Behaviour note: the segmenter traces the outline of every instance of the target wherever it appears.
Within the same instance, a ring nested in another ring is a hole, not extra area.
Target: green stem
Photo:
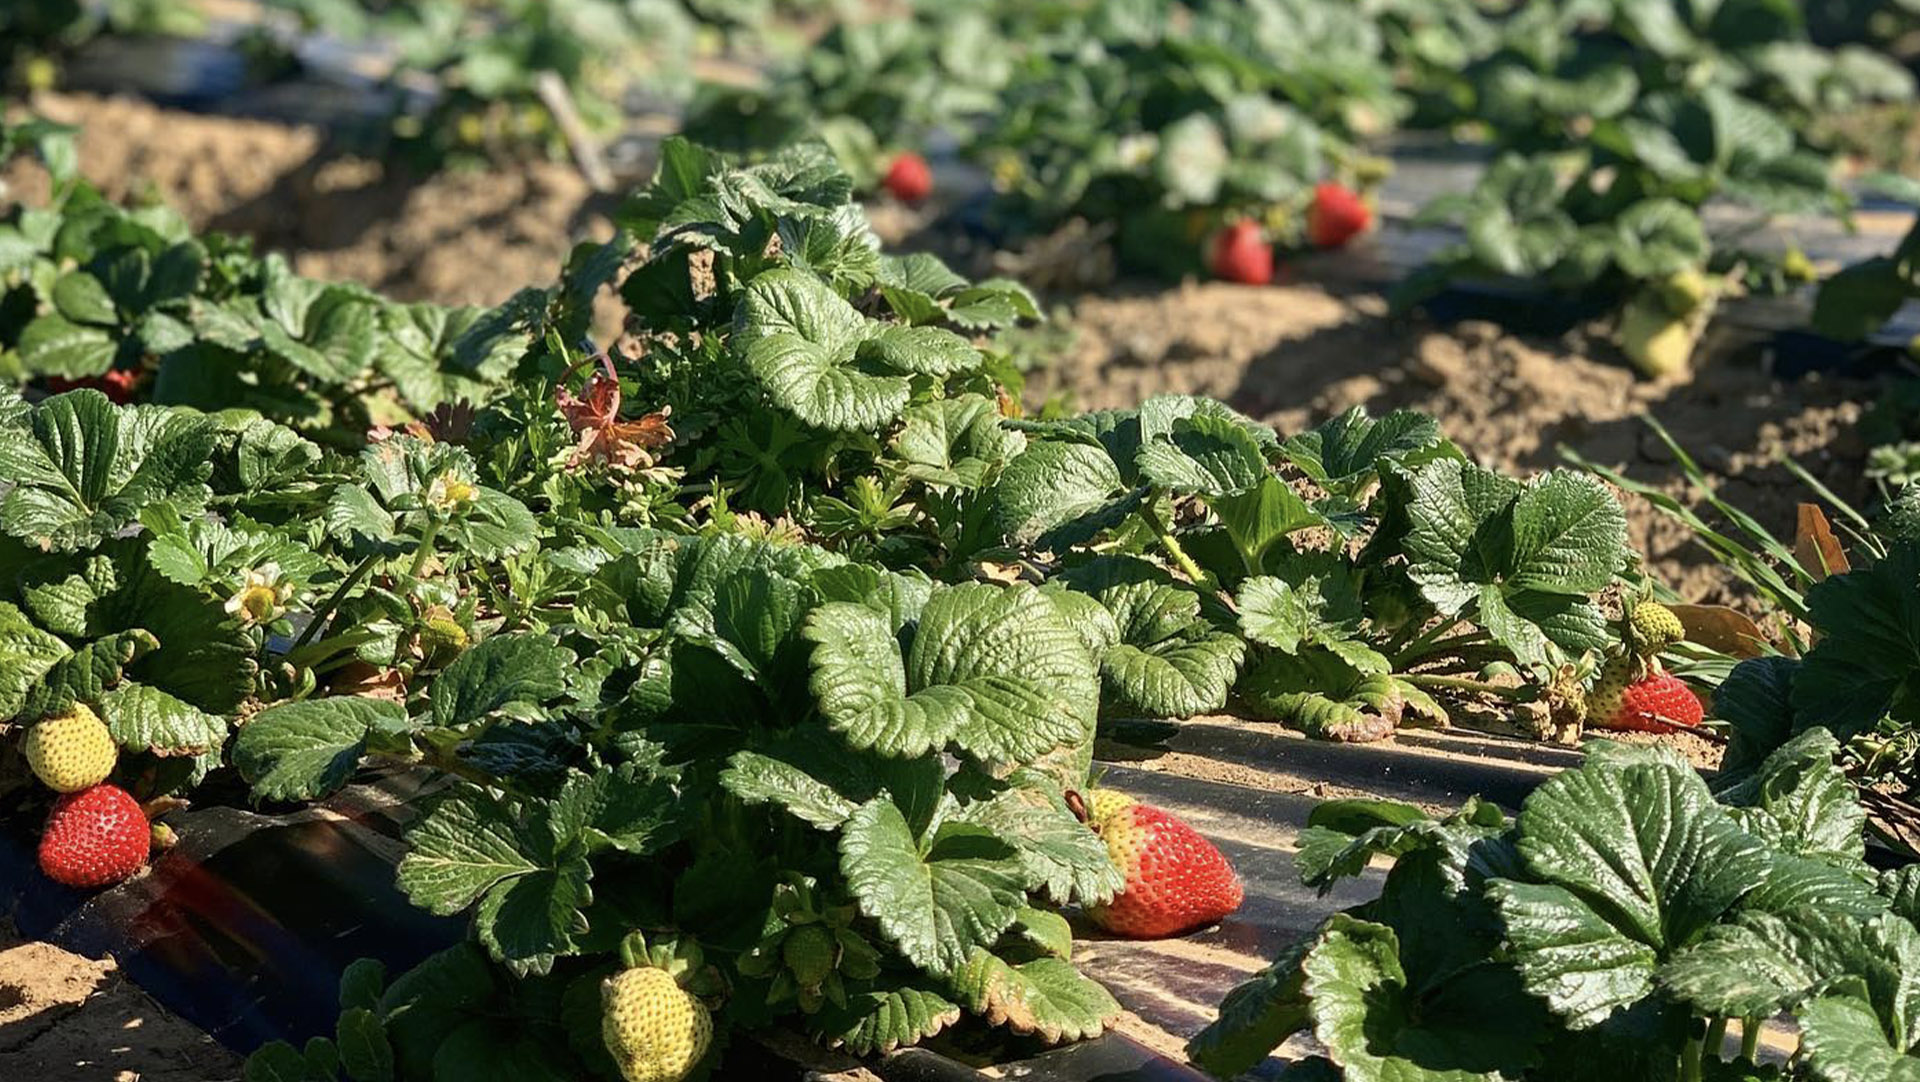
[[[1459,624],[1460,620],[1443,618],[1395,655],[1392,666],[1397,672],[1407,667],[1409,663],[1417,659],[1432,648],[1445,634]]]
[[[1176,565],[1198,586],[1210,592],[1219,590],[1217,580],[1198,565],[1184,549],[1168,527],[1161,519],[1153,505],[1157,495],[1141,506],[1138,513]]]
[[[1717,1059],[1722,1057],[1729,1021],[1727,1016],[1715,1016],[1710,1022],[1705,1035],[1704,1046],[1704,1053]]]
[[[312,616],[306,627],[292,644],[289,653],[293,653],[310,642],[350,592],[371,570],[378,557],[375,553],[363,559],[350,573]]]
[[[1521,701],[1527,693],[1527,689],[1520,687],[1507,687],[1465,678],[1421,673],[1396,677],[1418,687],[1488,695],[1512,701]]]
[[[1703,1074],[1703,1062],[1704,1034],[1690,1039],[1682,1052],[1680,1080],[1684,1082],[1700,1082]]]
[[[1749,1016],[1742,1019],[1742,1059],[1749,1063],[1757,1063],[1757,1054],[1762,1024],[1762,1020],[1757,1016]]]
[[[427,562],[431,559],[442,523],[436,518],[430,521],[422,537],[410,568],[410,578],[417,580],[422,577]]]

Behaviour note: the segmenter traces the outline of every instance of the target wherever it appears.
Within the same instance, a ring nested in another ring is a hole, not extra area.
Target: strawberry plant
[[[693,52],[696,24],[682,5],[671,0],[394,0],[270,0],[273,6],[291,10],[307,26],[346,40],[376,45],[394,59],[381,88],[391,107],[386,134],[373,149],[424,169],[530,154],[564,157],[570,149],[543,79],[555,81],[588,133],[604,136],[617,131],[622,116],[616,103],[631,86],[678,92],[689,81],[684,62]]]
[[[143,321],[101,317],[114,359],[150,371],[156,398],[211,356],[252,389],[287,364],[298,407],[257,398],[257,410],[111,403],[99,390],[0,400],[0,533],[0,715],[47,785],[135,800],[182,794],[227,767],[268,807],[329,798],[368,769],[416,771],[429,788],[405,834],[397,882],[415,906],[468,921],[470,940],[389,981],[371,964],[349,972],[334,1038],[261,1049],[255,1070],[295,1077],[473,1077],[509,1062],[529,1077],[684,1078],[718,1061],[731,1033],[781,1025],[862,1055],[913,1044],[962,1021],[1056,1042],[1100,1033],[1119,1007],[1074,968],[1061,906],[1081,906],[1138,935],[1190,928],[1233,908],[1239,884],[1203,840],[1144,807],[1082,819],[1094,731],[1103,715],[1183,717],[1229,708],[1355,739],[1472,697],[1552,711],[1573,663],[1616,641],[1597,598],[1629,564],[1620,507],[1597,481],[1561,471],[1524,483],[1472,466],[1424,416],[1351,413],[1289,440],[1211,400],[1176,395],[1080,417],[1022,417],[993,335],[1037,315],[1017,283],[967,281],[930,257],[883,253],[829,151],[805,145],[748,166],[672,139],[653,183],[624,204],[614,240],[577,249],[561,281],[426,335],[477,402],[380,425],[329,449],[268,418],[372,408],[362,381],[399,335],[357,352],[358,331],[397,308],[354,288],[305,282],[269,261],[193,256],[198,280]],[[132,862],[132,817],[59,831],[47,869],[76,882],[106,882]],[[110,224],[81,268],[113,296],[102,252],[126,239],[129,266],[158,266],[126,213],[73,197]],[[631,305],[629,332],[613,352],[582,350],[594,294],[612,283]],[[160,315],[207,339],[169,350],[146,338]],[[37,319],[67,314],[30,273],[17,280]],[[473,342],[485,342],[489,380],[463,365]],[[311,369],[332,358],[346,389],[330,390]]]
[[[1863,860],[1863,813],[1835,760],[1838,748],[1830,734],[1810,731],[1778,748],[1740,781],[1715,791],[1671,751],[1598,742],[1583,765],[1543,782],[1513,819],[1478,799],[1443,819],[1385,801],[1333,801],[1316,809],[1295,860],[1305,883],[1323,888],[1362,872],[1376,855],[1393,861],[1377,899],[1337,914],[1222,1001],[1219,1018],[1188,1045],[1193,1061],[1223,1079],[1251,1069],[1296,1032],[1311,1031],[1318,1046],[1287,1073],[1329,1079],[1482,1079],[1813,1080],[1892,1079],[1914,1070],[1912,1005],[1898,990],[1917,961],[1913,869],[1878,874]],[[1799,1027],[1800,1049],[1785,1065],[1762,1053],[1764,1033],[1783,1014]],[[1736,1055],[1727,1039],[1736,1023],[1742,1044]]]
[[[1863,49],[1834,54],[1808,43],[1798,11],[1765,3],[1697,4],[1659,0],[1622,5],[1531,4],[1503,23],[1503,46],[1473,67],[1474,98],[1461,114],[1485,124],[1498,158],[1472,193],[1440,197],[1423,212],[1425,219],[1456,225],[1464,235],[1405,285],[1400,300],[1408,304],[1457,279],[1534,279],[1555,290],[1602,297],[1619,313],[1618,338],[1630,360],[1656,378],[1681,376],[1718,288],[1705,274],[1778,257],[1713,243],[1698,214],[1710,200],[1729,201],[1757,215],[1844,210],[1846,200],[1833,184],[1828,156],[1810,133],[1813,111],[1835,101],[1910,95],[1911,79],[1898,66]]]
[[[45,207],[14,206],[0,226],[0,379],[99,387],[121,398],[208,409],[250,408],[334,444],[356,445],[370,425],[408,420],[457,401],[485,401],[524,348],[526,342],[483,321],[481,308],[394,303],[355,285],[325,283],[296,276],[278,254],[256,258],[245,241],[216,234],[197,238],[180,217],[163,207],[126,208],[113,204],[77,175],[70,130],[36,121],[0,133],[0,153],[35,150],[53,175],[54,197]]]

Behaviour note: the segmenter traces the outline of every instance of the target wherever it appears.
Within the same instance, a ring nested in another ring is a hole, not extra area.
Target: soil
[[[166,1012],[118,973],[112,960],[94,961],[39,942],[20,942],[9,926],[0,922],[0,1078],[40,1082],[232,1082],[242,1076],[241,1060],[195,1027]]]
[[[556,162],[530,161],[491,170],[455,170],[421,178],[377,162],[331,153],[319,131],[309,127],[167,110],[136,99],[49,93],[34,96],[30,108],[51,119],[80,126],[79,148],[82,173],[114,198],[159,200],[182,212],[195,227],[251,235],[261,249],[286,252],[299,273],[320,278],[357,280],[400,300],[497,305],[521,287],[554,281],[575,242],[610,237],[613,196],[597,196],[573,168]],[[21,199],[42,199],[46,184],[33,168],[16,168],[8,178]]]

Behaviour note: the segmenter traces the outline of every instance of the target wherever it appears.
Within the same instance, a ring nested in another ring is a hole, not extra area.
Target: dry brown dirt
[[[20,942],[7,924],[0,923],[0,1079],[28,1082],[232,1082],[242,1076],[241,1060],[195,1027],[165,1011],[119,974],[113,962],[87,959],[42,942]]]
[[[611,236],[610,198],[596,196],[572,167],[552,162],[526,162],[495,170],[452,170],[422,178],[363,159],[330,154],[317,129],[168,110],[134,99],[43,93],[30,103],[36,113],[82,127],[79,146],[82,173],[115,198],[158,199],[181,211],[197,227],[251,235],[262,248],[287,252],[297,272],[321,278],[355,280],[400,299],[496,305],[520,287],[555,279],[575,241]],[[30,201],[44,192],[44,180],[29,169],[15,169],[16,190]]]

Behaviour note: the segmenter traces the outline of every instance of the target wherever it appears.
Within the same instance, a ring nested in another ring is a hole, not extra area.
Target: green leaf
[[[1316,940],[1306,937],[1286,947],[1272,963],[1227,993],[1219,1006],[1218,1017],[1189,1041],[1185,1051],[1192,1062],[1217,1078],[1235,1078],[1254,1069],[1297,1032],[1311,1026],[1310,1004],[1304,993],[1305,975],[1300,966]]]
[[[118,343],[106,330],[74,323],[60,315],[51,313],[36,318],[20,332],[18,351],[21,363],[32,374],[68,378],[83,378],[103,375],[110,369],[118,351]]]
[[[790,762],[752,751],[739,751],[729,758],[727,768],[720,776],[721,784],[735,796],[750,804],[769,803],[777,804],[801,820],[819,829],[836,830],[859,806],[829,784]]]
[[[1590,594],[1605,588],[1626,558],[1626,522],[1623,508],[1601,480],[1587,474],[1556,470],[1529,483],[1516,498],[1512,511],[1513,554],[1505,579],[1510,588],[1564,594]]]
[[[342,1010],[359,1007],[374,1011],[378,1009],[380,999],[386,984],[386,966],[378,960],[369,958],[360,958],[349,964],[343,972],[340,990],[339,1004]]]
[[[247,1059],[244,1070],[244,1082],[316,1082],[316,1077],[309,1069],[308,1062],[299,1049],[284,1041],[272,1041],[260,1047]],[[333,1082],[330,1078],[322,1076],[320,1082]]]
[[[1905,279],[1896,259],[1876,255],[1844,267],[1822,282],[1818,291],[1811,320],[1813,328],[1821,334],[1845,342],[1861,341],[1876,332],[1887,323],[1914,293],[1914,286]]]
[[[1103,653],[1101,669],[1109,710],[1130,710],[1151,718],[1182,718],[1222,710],[1245,656],[1245,644],[1237,635],[1216,630],[1200,616],[1200,596],[1190,591],[1163,584],[1137,583],[1107,588],[1098,598],[1115,619],[1120,640]]]
[[[164,757],[201,755],[220,748],[228,734],[225,718],[206,713],[156,688],[142,684],[126,683],[107,693],[99,702],[99,712],[117,744],[129,751],[145,751]]]
[[[394,1054],[381,1021],[372,1011],[364,1008],[349,1008],[339,1016],[336,1040],[342,1065],[352,1082],[392,1082],[396,1078]]]
[[[1304,562],[1287,569],[1287,577],[1259,576],[1244,580],[1236,597],[1240,628],[1248,639],[1291,655],[1303,645],[1326,644],[1350,639],[1359,632],[1362,614],[1361,600],[1343,566]]]
[[[60,315],[77,324],[91,324],[112,327],[120,322],[113,299],[97,277],[80,270],[74,270],[61,275],[54,283],[51,298]]]
[[[1811,621],[1823,635],[1805,658],[1794,680],[1792,693],[1796,728],[1823,725],[1845,740],[1876,724],[1900,698],[1911,700],[1915,676],[1920,674],[1920,597],[1911,587],[1920,580],[1920,543],[1900,542],[1871,567],[1828,578],[1807,592]]]
[[[257,800],[315,800],[338,790],[352,777],[365,753],[368,735],[372,730],[404,727],[408,721],[404,705],[392,701],[357,697],[337,697],[288,703],[264,711],[240,728],[231,752],[234,765],[253,788]]]
[[[435,724],[446,727],[468,726],[508,707],[522,704],[537,705],[566,692],[568,671],[574,666],[574,654],[546,635],[538,633],[512,633],[494,636],[465,651],[445,668],[432,683],[429,692]]]
[[[1544,1018],[1521,1001],[1489,994],[1503,985],[1498,967],[1471,968],[1439,988],[1412,987],[1400,960],[1400,940],[1391,928],[1339,914],[1329,919],[1301,966],[1316,1037],[1350,1082],[1498,1082],[1519,1077],[1538,1062],[1538,1046],[1545,1035]]]
[[[1830,732],[1817,728],[1797,736],[1774,752],[1741,784],[1720,794],[1723,803],[1754,808],[1769,817],[1775,826],[1768,833],[1774,844],[1787,853],[1824,856],[1856,861],[1864,860],[1863,839],[1866,817],[1849,778],[1837,761],[1841,748]]]
[[[516,819],[509,810],[479,794],[460,792],[438,803],[406,833],[410,849],[399,864],[397,883],[415,905],[438,915],[452,915],[467,909],[498,884],[541,869],[529,851],[533,847],[528,834],[535,826]]]
[[[1121,1008],[1104,987],[1079,973],[1071,963],[1056,957],[1045,957],[1018,965],[1009,964],[984,947],[974,948],[964,969],[955,976],[955,987],[967,1007],[993,1025],[1005,1026],[1018,1034],[1035,1036],[1050,1044],[1087,1039],[1103,1033],[1121,1015]]]
[[[1783,914],[1746,912],[1734,921],[1710,927],[1697,943],[1678,953],[1660,969],[1659,981],[1669,993],[1699,1013],[1737,1017],[1768,1017],[1793,1006],[1844,975],[1864,975],[1887,962],[1864,933],[1861,920],[1853,914],[1806,908]]]
[[[843,1006],[830,1001],[808,1018],[808,1027],[820,1042],[858,1056],[881,1055],[920,1043],[960,1020],[963,1010],[937,990],[911,985],[848,992]]]
[[[410,970],[397,976],[382,996],[377,1013],[387,1020],[387,1028],[403,1078],[433,1078],[434,1056],[450,1034],[481,1009],[495,995],[497,978],[480,949],[464,941],[430,956]]]
[[[908,410],[900,432],[893,440],[892,451],[903,463],[904,475],[927,484],[969,489],[981,487],[1000,466],[1022,452],[1027,442],[1021,433],[1001,427],[998,405],[983,396],[969,395],[953,399],[941,399],[917,405]]]
[[[1024,883],[1014,847],[980,828],[953,824],[941,829],[923,854],[898,806],[885,797],[867,802],[849,818],[839,843],[842,871],[862,912],[872,919],[911,962],[936,976],[957,973],[975,949],[989,947],[1012,924],[1024,899]]]
[[[1545,999],[1574,1029],[1594,1025],[1616,1008],[1638,1001],[1652,987],[1655,965],[1731,909],[1766,878],[1772,863],[1762,843],[1743,831],[1713,799],[1696,772],[1674,753],[1622,761],[1595,755],[1583,766],[1547,780],[1527,799],[1519,818],[1519,852],[1539,885],[1500,881],[1490,887],[1512,940],[1514,957],[1531,991]]]
[[[1125,885],[1102,839],[1071,814],[1058,790],[1042,781],[1017,785],[991,799],[969,805],[962,814],[965,821],[985,829],[1017,847],[1019,861],[1032,888],[1058,905],[1096,905],[1109,900]]]
[[[896,419],[907,403],[911,385],[897,363],[917,361],[936,370],[953,359],[902,340],[868,354],[861,348],[877,328],[810,272],[778,268],[762,274],[747,286],[737,310],[731,346],[758,380],[772,402],[809,425],[832,431],[873,431]]]
[[[1893,1045],[1871,1007],[1862,1000],[1848,996],[1827,996],[1812,1001],[1800,1013],[1807,1069],[1817,1082],[1920,1082],[1920,1059]]]
[[[69,710],[76,703],[96,703],[125,678],[127,668],[159,648],[158,639],[143,629],[134,629],[99,638],[56,660],[27,692],[15,721],[22,723]]]
[[[994,516],[999,529],[1012,544],[1022,547],[1058,550],[1087,541],[1126,520],[1144,501],[1146,489],[1128,487],[1113,459],[1103,448],[1076,442],[1045,440],[1033,443],[1006,465],[994,490]]]
[[[1403,543],[1408,559],[1408,574],[1425,596],[1445,613],[1455,613],[1479,598],[1479,584],[1492,582],[1509,564],[1513,549],[1512,532],[1501,519],[1523,490],[1521,484],[1488,470],[1450,458],[1429,463],[1406,477],[1408,489],[1405,507],[1411,525]]]
[[[39,628],[16,606],[0,601],[0,716],[11,718],[19,714],[27,700],[28,693],[56,663],[69,655],[70,650],[60,638]]]
[[[1094,663],[1077,634],[1044,595],[1028,586],[1005,588],[976,583],[942,589],[928,600],[908,646],[903,651],[884,613],[851,602],[825,604],[810,614],[803,634],[815,645],[810,686],[828,723],[855,746],[893,757],[918,756],[950,746],[982,763],[1025,764],[1062,745],[1079,746],[1090,737],[1098,700]]]
[[[1282,452],[1314,482],[1331,491],[1350,490],[1373,473],[1382,460],[1401,461],[1408,456],[1440,444],[1439,423],[1429,416],[1410,410],[1397,410],[1376,420],[1370,417],[1364,407],[1356,406],[1312,430],[1287,440]]]
[[[1225,416],[1202,413],[1175,421],[1167,438],[1146,441],[1135,459],[1141,475],[1155,486],[1175,493],[1226,496],[1250,490],[1271,476],[1261,446],[1241,422]]]
[[[67,551],[96,544],[135,521],[142,508],[168,502],[183,512],[195,510],[206,501],[213,439],[212,426],[200,415],[150,406],[117,408],[98,391],[82,390],[48,398],[33,411],[30,429],[0,428],[0,473],[16,483],[0,500],[0,530],[42,549]]]

